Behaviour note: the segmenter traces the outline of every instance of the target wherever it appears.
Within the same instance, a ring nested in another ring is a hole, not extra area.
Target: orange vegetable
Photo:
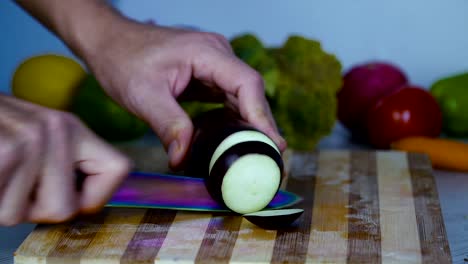
[[[430,158],[434,168],[459,171],[468,171],[468,144],[460,141],[439,138],[421,137],[409,137],[393,142],[390,147],[395,150],[423,153],[427,154]]]

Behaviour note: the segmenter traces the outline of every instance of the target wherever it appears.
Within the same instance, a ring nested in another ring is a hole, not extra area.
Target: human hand
[[[69,219],[78,213],[90,213],[94,212],[102,207],[127,175],[130,166],[128,160],[94,135],[73,116],[67,113],[56,111],[0,94],[0,225],[13,225],[24,221],[37,222],[60,222]],[[77,189],[75,170],[86,174],[81,191]]]
[[[263,80],[259,74],[240,60],[233,54],[229,42],[223,37],[214,33],[197,32],[138,23],[127,20],[109,29],[94,51],[88,50],[85,59],[100,82],[112,97],[135,114],[148,122],[160,138],[168,153],[171,167],[178,169],[182,163],[190,143],[193,131],[193,126],[190,119],[177,102],[178,97],[183,93],[191,81],[196,80],[205,86],[224,95],[225,104],[238,111],[246,121],[272,138],[282,151],[286,148],[286,143],[279,134],[264,93]]]

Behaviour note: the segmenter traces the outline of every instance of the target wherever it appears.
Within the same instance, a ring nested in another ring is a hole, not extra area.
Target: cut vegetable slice
[[[283,163],[279,153],[267,143],[254,141],[250,141],[237,144],[228,149],[218,158],[213,167],[210,174],[205,180],[208,191],[214,199],[223,204],[235,212],[242,214],[258,211],[264,208],[271,200],[278,190],[282,179]]]
[[[248,213],[263,210],[273,198],[278,190],[280,184],[281,174],[279,168],[273,159],[265,155],[257,154],[249,154],[241,157],[232,164],[224,176],[221,187],[222,198],[227,207],[236,212],[241,213]]]
[[[264,134],[260,132],[251,130],[246,130],[242,131],[236,132],[227,137],[219,144],[214,153],[211,159],[209,166],[209,172],[217,160],[223,153],[231,147],[237,144],[245,142],[252,141],[264,142],[272,147],[280,153],[279,149],[271,139]]]
[[[292,225],[294,221],[295,221],[303,214],[304,210],[302,209],[283,209],[281,210],[265,210],[251,213],[243,215],[247,220],[256,225],[265,229],[278,229],[288,227]]]

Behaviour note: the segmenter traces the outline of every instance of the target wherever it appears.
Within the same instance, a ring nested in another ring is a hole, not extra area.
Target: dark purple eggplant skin
[[[285,215],[267,216],[248,216],[244,215],[244,219],[245,218],[250,222],[255,225],[264,229],[271,230],[277,230],[282,229],[289,228],[293,227],[295,221],[302,215],[304,211],[300,212]]]
[[[225,206],[222,196],[221,187],[224,177],[227,171],[234,162],[241,157],[248,154],[261,154],[266,155],[274,160],[281,172],[280,185],[283,178],[283,172],[284,166],[282,158],[278,151],[268,144],[263,142],[255,141],[247,141],[235,145],[226,150],[217,160],[214,164],[210,174],[205,179],[205,184],[209,193],[216,201]]]
[[[209,172],[209,166],[211,158],[219,144],[227,137],[232,134],[240,131],[251,130],[258,131],[250,126],[239,117],[241,116],[226,108],[218,108],[201,114],[193,119],[194,129],[194,134],[185,164],[184,174],[191,177],[206,178]]]
[[[248,125],[238,114],[227,108],[220,108],[205,112],[193,119],[194,127],[194,134],[185,164],[184,175],[192,177],[203,178],[208,191],[212,198],[224,206],[225,204],[222,198],[221,189],[222,181],[225,173],[231,164],[241,156],[252,153],[256,153],[265,154],[273,158],[280,168],[281,176],[281,180],[283,177],[283,162],[280,154],[271,146],[263,142],[253,141],[244,142],[231,147],[219,157],[212,169],[211,177],[210,178],[209,167],[210,161],[216,149],[225,138],[234,133],[247,130],[261,132],[256,129]]]

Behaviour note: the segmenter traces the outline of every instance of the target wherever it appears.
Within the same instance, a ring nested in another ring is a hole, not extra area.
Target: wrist
[[[110,36],[115,35],[122,23],[129,22],[104,0],[69,0],[65,1],[61,0],[15,0],[19,5],[55,34],[77,55],[86,61],[93,57],[100,49],[102,45]]]
[[[127,20],[111,7],[106,4],[99,1],[88,1],[89,7],[83,10],[83,14],[74,16],[69,18],[65,27],[59,34],[65,43],[80,57],[86,62],[90,61],[104,49],[106,44],[110,42],[112,38],[116,37],[120,29]]]

